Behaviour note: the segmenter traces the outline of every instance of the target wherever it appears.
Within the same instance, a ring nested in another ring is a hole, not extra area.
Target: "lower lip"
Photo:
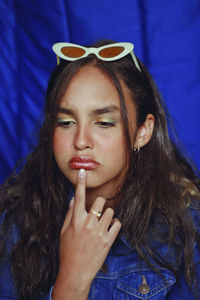
[[[82,169],[82,168],[86,170],[92,170],[97,168],[98,166],[99,168],[99,164],[95,162],[81,162],[73,161],[69,163],[69,167],[73,169]]]

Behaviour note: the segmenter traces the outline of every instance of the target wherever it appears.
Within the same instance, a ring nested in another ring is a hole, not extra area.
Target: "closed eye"
[[[69,120],[71,119],[67,120],[69,119],[58,119],[57,124],[59,126],[66,128],[70,127],[76,123],[74,120]]]
[[[116,123],[116,122],[111,121],[113,122],[111,122],[103,121],[99,121],[95,123],[101,127],[105,128],[114,127]]]

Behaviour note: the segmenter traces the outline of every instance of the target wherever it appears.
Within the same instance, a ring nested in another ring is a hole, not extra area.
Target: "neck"
[[[104,206],[104,210],[109,207],[114,209],[115,210],[118,204],[120,197],[120,191],[116,191],[115,193],[111,193],[105,192],[104,193],[97,190],[96,189],[88,188],[86,191],[86,209],[88,212],[91,208],[91,207],[96,199],[96,198],[100,196],[106,199],[106,202]]]

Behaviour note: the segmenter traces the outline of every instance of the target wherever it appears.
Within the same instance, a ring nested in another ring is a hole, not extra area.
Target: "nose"
[[[92,136],[90,130],[90,129],[85,126],[79,126],[77,129],[74,140],[74,144],[75,148],[79,150],[83,150],[89,148],[87,149],[92,149],[93,147],[93,141]]]

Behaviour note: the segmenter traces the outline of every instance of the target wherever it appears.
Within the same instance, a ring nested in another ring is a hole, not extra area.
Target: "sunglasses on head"
[[[101,60],[108,61],[112,61],[117,60],[127,55],[127,54],[131,54],[134,63],[137,69],[141,72],[141,69],[139,65],[136,57],[133,51],[134,47],[135,46],[131,43],[115,43],[95,48],[96,47],[85,47],[75,44],[63,42],[59,43],[54,44],[52,48],[55,53],[57,56],[57,62],[59,65],[60,59],[61,58],[65,60],[72,61],[73,61],[86,57],[90,54],[94,54],[98,58]]]

